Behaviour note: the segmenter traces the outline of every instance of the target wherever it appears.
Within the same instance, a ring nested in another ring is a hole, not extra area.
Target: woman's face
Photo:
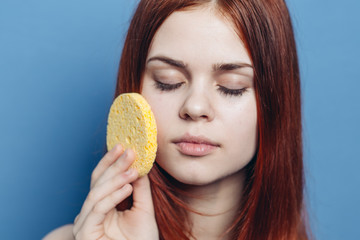
[[[169,16],[156,33],[152,41],[146,61],[146,67],[142,82],[142,94],[147,100],[151,106],[156,119],[158,130],[158,149],[156,161],[161,167],[177,180],[183,183],[197,185],[207,184],[239,172],[254,156],[257,146],[257,117],[253,78],[253,70],[250,59],[243,44],[229,22],[219,15],[213,8],[198,8],[193,10],[176,12]]]

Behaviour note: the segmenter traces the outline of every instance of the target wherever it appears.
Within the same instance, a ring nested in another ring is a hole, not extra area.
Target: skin
[[[175,12],[166,20],[156,33],[149,51],[143,82],[142,94],[152,107],[158,127],[158,142],[157,163],[184,186],[182,187],[198,197],[186,199],[194,209],[204,213],[217,215],[212,217],[193,214],[189,214],[194,224],[192,228],[197,239],[217,239],[231,223],[240,200],[245,174],[242,170],[255,155],[257,144],[257,122],[256,103],[253,80],[253,69],[251,65],[251,61],[243,44],[229,22],[211,7],[207,7],[189,11]],[[202,144],[195,146],[179,139],[188,135],[207,139],[216,146],[209,151],[201,151]]]
[[[234,219],[241,198],[245,174],[243,169],[255,155],[257,144],[257,125],[256,104],[253,81],[253,72],[250,59],[243,44],[229,22],[210,6],[172,13],[158,30],[149,49],[146,66],[142,81],[142,95],[146,98],[153,110],[158,125],[158,142],[157,163],[181,184],[184,189],[196,197],[185,199],[195,210],[208,214],[207,216],[190,213],[193,235],[198,239],[230,239],[229,235],[222,235]],[[125,151],[118,145],[104,156],[92,174],[91,189],[73,226],[69,225],[54,231],[44,239],[64,239],[70,231],[79,239],[158,239],[158,235],[148,178],[138,178],[137,171],[127,171],[134,159],[134,153],[130,150]],[[126,212],[117,212],[115,206],[133,193],[134,207]]]

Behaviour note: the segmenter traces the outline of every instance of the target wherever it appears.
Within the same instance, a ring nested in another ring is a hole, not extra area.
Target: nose
[[[213,109],[209,94],[204,90],[198,91],[194,90],[190,92],[189,93],[184,100],[183,104],[181,107],[179,114],[182,119],[186,120],[201,121],[199,120],[209,121],[213,120],[214,116],[214,109]]]

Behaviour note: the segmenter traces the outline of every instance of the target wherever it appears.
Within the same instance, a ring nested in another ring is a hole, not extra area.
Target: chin
[[[200,176],[193,177],[185,176],[172,176],[175,180],[181,183],[186,185],[199,186],[207,185],[214,181],[204,178]]]
[[[205,186],[218,181],[219,180],[223,179],[225,177],[218,173],[218,174],[211,173],[201,170],[198,169],[194,171],[190,171],[187,169],[180,169],[176,168],[178,169],[163,169],[167,174],[169,178],[181,184],[195,186]]]

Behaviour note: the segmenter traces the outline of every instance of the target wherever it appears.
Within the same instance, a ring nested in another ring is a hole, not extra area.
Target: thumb
[[[149,179],[147,175],[146,175],[142,177],[133,182],[133,208],[143,210],[153,215],[154,213],[153,201],[152,199],[150,183]]]

